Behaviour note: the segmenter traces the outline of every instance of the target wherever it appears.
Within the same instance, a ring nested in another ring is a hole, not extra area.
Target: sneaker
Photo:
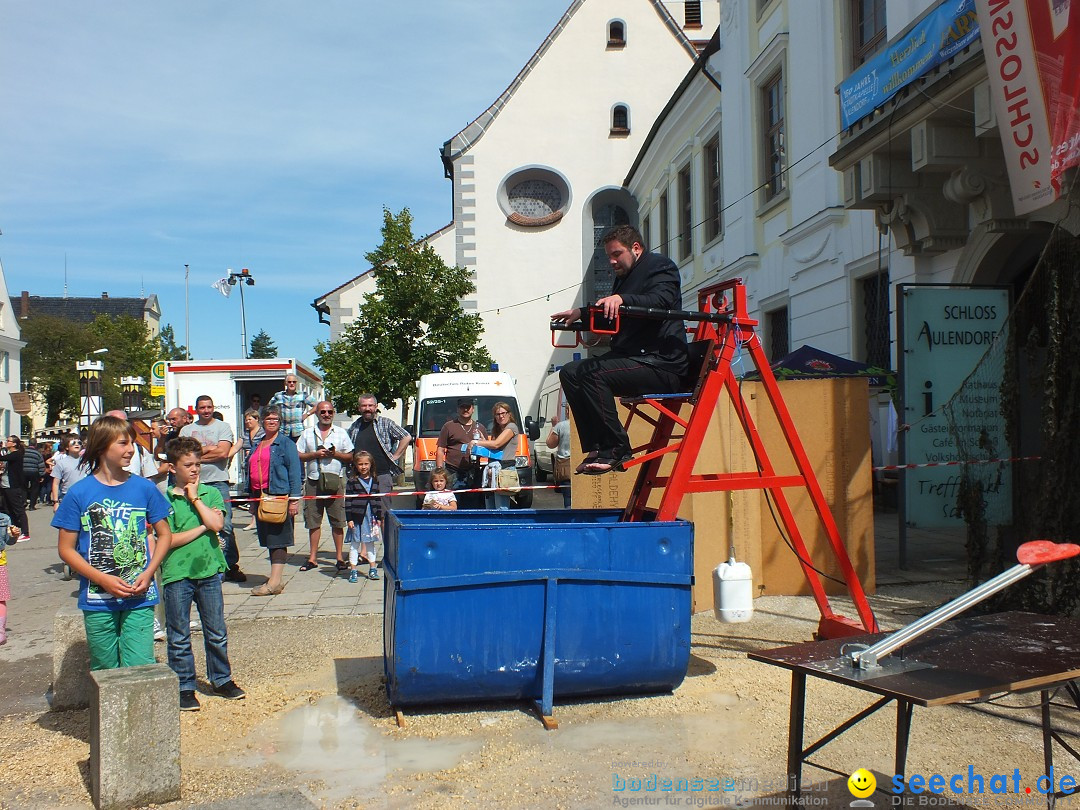
[[[378,580],[379,578],[378,567],[372,566],[369,570],[367,577],[370,580]]]
[[[246,693],[231,680],[218,686],[213,687],[213,693],[218,696],[230,700],[238,700],[246,698]]]
[[[348,579],[349,583],[357,583],[359,578],[359,572],[355,569],[350,572]]]
[[[201,707],[194,690],[180,690],[179,707],[181,711],[198,711]]]
[[[29,541],[31,536],[27,535],[22,535],[20,536],[19,536],[16,542],[20,543]]]
[[[153,627],[153,637],[155,642],[161,642],[166,640],[166,632],[157,618],[155,617]]]
[[[247,581],[247,576],[240,570],[238,565],[234,565],[225,572],[224,571],[223,578],[227,581],[240,583]]]

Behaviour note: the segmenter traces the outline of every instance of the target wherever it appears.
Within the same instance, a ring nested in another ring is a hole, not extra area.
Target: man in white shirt
[[[343,558],[344,531],[346,524],[344,505],[345,477],[352,458],[353,443],[346,431],[333,424],[335,409],[331,402],[323,401],[314,405],[318,421],[316,427],[304,429],[297,442],[299,457],[305,468],[304,495],[304,520],[309,533],[310,552],[308,559],[298,570],[308,571],[318,567],[316,558],[320,540],[324,512],[329,520],[335,546],[337,571],[348,571],[349,565]]]

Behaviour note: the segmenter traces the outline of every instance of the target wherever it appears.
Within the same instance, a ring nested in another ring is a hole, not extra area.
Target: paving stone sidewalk
[[[295,534],[296,544],[291,548],[283,579],[286,588],[281,594],[265,597],[253,596],[250,591],[266,582],[269,571],[269,562],[266,550],[259,545],[256,533],[245,528],[252,523],[246,512],[237,510],[234,517],[241,568],[249,578],[243,583],[223,582],[224,602],[227,620],[272,617],[345,616],[381,613],[383,608],[383,579],[374,581],[364,578],[368,566],[361,564],[361,580],[356,583],[348,583],[348,571],[336,571],[333,539],[329,525],[324,522],[317,569],[302,572],[298,569],[306,559],[309,549],[308,534],[301,517],[296,518]],[[382,557],[381,542],[377,548],[380,561]],[[347,544],[343,556],[348,559]]]

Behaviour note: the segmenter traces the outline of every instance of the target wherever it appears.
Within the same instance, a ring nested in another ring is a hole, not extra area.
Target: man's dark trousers
[[[615,396],[632,396],[641,394],[677,391],[682,383],[680,375],[630,358],[608,354],[603,356],[574,361],[562,367],[560,377],[565,397],[571,409],[582,448],[585,452],[600,451],[602,455],[610,451],[615,459],[630,455],[629,439],[620,421],[615,401]]]

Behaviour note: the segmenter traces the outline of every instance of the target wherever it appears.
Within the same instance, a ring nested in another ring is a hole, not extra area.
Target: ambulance
[[[406,427],[414,437],[413,450],[413,480],[415,489],[421,491],[428,489],[431,470],[435,469],[437,440],[444,424],[457,416],[457,400],[461,397],[472,397],[476,401],[474,418],[483,425],[490,435],[493,420],[492,409],[496,402],[506,402],[510,407],[514,421],[522,432],[518,435],[515,462],[522,488],[533,485],[533,474],[530,438],[524,425],[513,378],[505,372],[449,371],[423,375],[418,382],[413,424]],[[524,489],[512,497],[512,505],[517,508],[531,508],[533,499],[532,489]],[[417,496],[417,507],[422,504],[423,496]]]

